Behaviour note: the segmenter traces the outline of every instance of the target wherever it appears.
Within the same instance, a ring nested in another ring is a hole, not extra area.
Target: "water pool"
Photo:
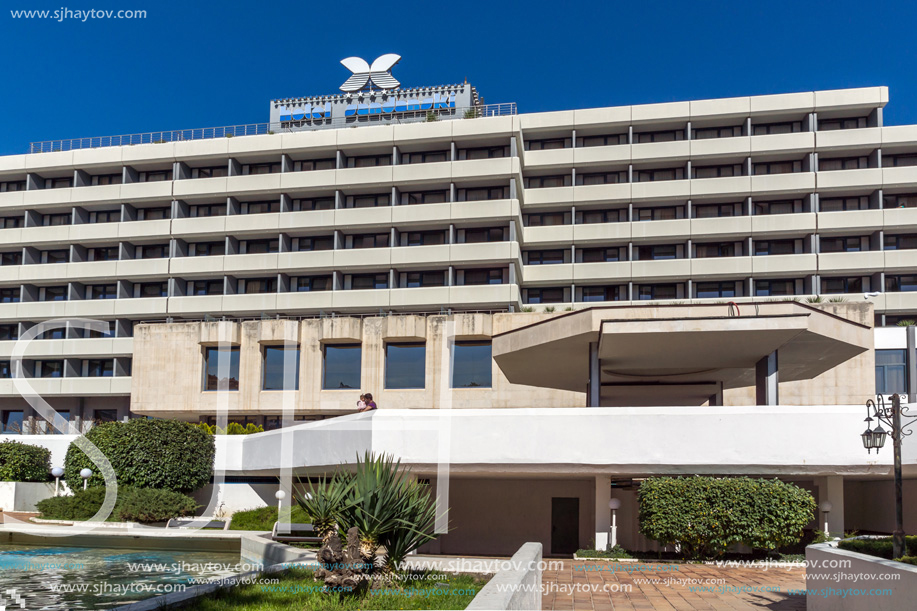
[[[240,566],[239,553],[159,550],[137,550],[125,548],[100,548],[1,544],[0,549],[0,608],[35,610],[108,609],[158,595],[180,590],[192,580],[227,576],[251,567]]]

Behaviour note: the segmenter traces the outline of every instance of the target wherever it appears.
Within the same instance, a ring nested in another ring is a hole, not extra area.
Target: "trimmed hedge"
[[[49,480],[51,467],[50,462],[51,453],[49,449],[12,440],[5,440],[0,445],[0,481],[11,482],[44,482]]]
[[[209,425],[206,423],[199,423],[195,425],[209,434],[232,435],[243,435],[254,434],[264,432],[264,426],[252,423],[248,423],[244,426],[237,422],[230,422],[224,430],[214,425]]]
[[[214,438],[195,425],[177,420],[133,419],[126,422],[108,422],[94,426],[85,436],[110,460],[120,486],[189,492],[200,488],[209,483],[212,475],[215,450]],[[100,468],[73,442],[67,450],[64,479],[73,491],[83,487],[79,473],[84,468],[89,468],[94,472],[89,481],[89,487],[105,486]]]
[[[741,543],[753,548],[769,550],[798,542],[803,534],[803,529],[814,517],[816,503],[809,492],[795,485],[776,480],[752,479],[747,477],[717,478],[695,476],[674,478],[668,477],[649,478],[641,485],[638,495],[640,510],[640,533],[664,545],[678,544],[684,557],[695,559],[721,556],[732,545]]]
[[[844,539],[838,542],[838,547],[842,549],[888,559],[893,559],[893,544],[891,536],[877,539],[855,539],[857,538]],[[905,556],[910,557],[917,556],[917,536],[905,536]],[[909,562],[906,559],[901,561]]]
[[[191,515],[199,506],[192,498],[176,492],[144,488],[119,487],[116,502],[109,520],[139,522],[143,523],[162,522],[174,517]],[[71,496],[52,497],[38,502],[37,507],[43,519],[66,520],[88,520],[96,514],[104,501],[106,488],[102,487],[95,487],[84,490],[80,489]]]

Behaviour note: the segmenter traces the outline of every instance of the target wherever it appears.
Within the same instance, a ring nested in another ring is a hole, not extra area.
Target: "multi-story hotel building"
[[[516,115],[514,105],[485,106],[469,84],[412,90],[361,92],[273,101],[270,124],[231,129],[35,144],[29,154],[0,157],[0,354],[3,377],[11,378],[13,347],[39,323],[60,318],[90,318],[110,322],[110,332],[88,331],[76,320],[46,330],[23,350],[20,374],[76,428],[81,419],[105,420],[134,414],[212,420],[223,402],[230,419],[278,427],[285,407],[305,421],[352,413],[360,390],[374,393],[381,411],[302,425],[295,468],[333,467],[345,454],[328,441],[333,421],[345,424],[337,439],[348,450],[392,451],[435,479],[435,452],[412,426],[437,419],[432,409],[453,407],[453,520],[481,537],[445,536],[440,551],[508,553],[522,540],[544,540],[547,554],[606,540],[609,495],[621,494],[628,545],[644,546],[636,533],[632,481],[656,473],[752,473],[799,480],[835,503],[832,526],[884,529],[887,516],[864,510],[863,499],[888,485],[889,451],[873,461],[860,446],[863,402],[878,392],[917,390],[917,360],[898,321],[917,318],[917,126],[884,126],[888,89],[880,87]],[[276,473],[276,432],[220,441],[235,446],[224,469],[231,474]],[[10,379],[1,379],[0,407],[5,430],[44,428]],[[527,521],[492,512],[518,502],[533,513]],[[368,427],[370,437],[351,434],[349,425]],[[908,451],[905,472],[912,474],[917,457]],[[804,303],[812,295],[840,303]],[[560,525],[565,541],[546,533]]]

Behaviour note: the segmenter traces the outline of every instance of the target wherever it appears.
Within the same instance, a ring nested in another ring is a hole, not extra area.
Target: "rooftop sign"
[[[385,54],[374,60],[371,66],[362,58],[352,57],[342,59],[341,63],[353,73],[339,88],[345,92],[355,92],[364,89],[371,83],[384,90],[397,89],[401,85],[390,73],[391,69],[400,61],[401,56],[394,54]]]

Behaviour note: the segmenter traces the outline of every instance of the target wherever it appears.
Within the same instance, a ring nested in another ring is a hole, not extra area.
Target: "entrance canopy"
[[[778,352],[780,381],[811,379],[872,348],[873,336],[869,326],[825,310],[798,302],[768,302],[740,305],[740,314],[734,306],[719,304],[631,306],[591,308],[556,317],[498,335],[493,340],[493,357],[510,382],[540,387],[585,392],[591,378],[589,369],[596,370],[604,396],[607,387],[615,386],[615,396],[629,405],[671,404],[677,394],[690,404],[692,396],[702,401],[721,390],[756,385],[756,364]],[[655,385],[661,395],[647,400],[646,386]],[[855,314],[862,314],[859,304],[850,304]],[[627,396],[633,395],[634,401],[626,403]]]

